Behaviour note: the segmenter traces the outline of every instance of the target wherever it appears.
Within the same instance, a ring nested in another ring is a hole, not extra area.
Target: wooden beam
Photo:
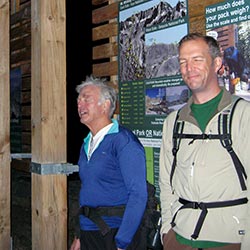
[[[101,63],[97,64],[93,64],[92,70],[93,68],[93,74],[98,77],[103,77],[117,75],[118,73],[118,65],[117,61],[111,61],[113,62]]]
[[[103,4],[108,2],[108,0],[92,0],[92,5],[98,5]]]
[[[32,7],[31,16],[32,22],[31,26],[32,38],[32,53],[31,74],[32,78],[31,82],[32,100],[32,163],[43,164],[47,164],[66,163],[66,58],[66,31],[65,0],[32,0]],[[58,249],[67,250],[67,180],[66,175],[58,174],[41,175],[33,172],[32,175],[32,249],[37,250]]]
[[[26,20],[30,20],[31,14],[31,10],[29,5],[27,6],[21,10],[12,15],[11,16],[10,22],[12,26],[13,25],[14,25],[21,20],[23,21]]]
[[[116,3],[113,3],[103,7],[97,9],[92,12],[92,23],[95,24],[102,23],[111,19],[119,17],[118,16],[118,2],[114,2]]]
[[[16,53],[11,53],[11,63],[13,64],[17,63],[21,61],[30,61],[31,55],[31,51],[30,47],[25,48],[25,46],[23,49],[16,51],[14,52]]]
[[[0,191],[0,209],[1,213],[0,220],[0,249],[11,249],[10,226],[10,109],[9,105],[10,101],[10,97],[8,93],[10,93],[10,85],[9,78],[10,80],[9,59],[9,36],[10,38],[9,29],[9,0],[0,0],[0,49],[0,115]]]
[[[13,69],[19,67],[20,67],[22,74],[23,78],[25,76],[30,76],[31,72],[31,65],[30,60],[26,61],[22,61],[15,64],[13,64],[11,68]]]
[[[196,0],[189,0],[188,3],[188,10],[190,19],[189,24],[189,28],[190,32],[199,32],[205,34],[205,10],[206,6],[207,6],[221,2],[223,2],[223,0],[208,0],[204,1]]]
[[[117,43],[108,43],[99,46],[93,47],[93,58],[94,60],[98,59],[107,58],[118,55],[118,47]]]
[[[206,6],[213,5],[211,4],[215,4],[225,1],[223,0],[208,0],[204,1],[196,0],[189,0],[188,3],[188,8],[189,16],[193,17],[192,18],[201,16],[202,15],[205,19],[205,10]],[[205,26],[204,27],[205,29]]]
[[[29,18],[28,20],[20,25],[18,25],[15,27],[11,28],[11,38],[9,39],[13,40],[12,39],[24,34],[27,35],[25,34],[30,34],[31,32],[31,23]]]
[[[32,106],[33,146],[33,161],[40,162],[65,162],[66,158],[66,69],[66,42],[65,25],[66,21],[65,14],[65,0],[33,0],[32,9],[33,13],[32,22],[32,97]]]
[[[17,37],[17,39],[13,41],[12,40],[10,45],[11,49],[11,52],[15,51],[16,53],[19,50],[30,50],[31,46],[31,35],[26,35],[28,36],[22,37],[19,39]]]
[[[116,23],[111,23],[103,25],[93,28],[92,31],[92,40],[94,41],[111,37],[112,36],[117,36],[118,34],[118,24]]]
[[[49,175],[51,176],[44,175],[32,174],[32,249],[35,250],[39,249],[44,250],[52,249],[59,250],[67,250],[67,206],[66,201],[67,193],[67,189],[65,176],[61,175]]]

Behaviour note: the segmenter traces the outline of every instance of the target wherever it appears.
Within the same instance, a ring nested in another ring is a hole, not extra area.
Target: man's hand
[[[70,250],[80,250],[80,240],[81,239],[75,238],[71,246]]]

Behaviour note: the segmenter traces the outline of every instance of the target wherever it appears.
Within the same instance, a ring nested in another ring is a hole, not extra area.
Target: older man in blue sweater
[[[135,135],[129,130],[119,125],[117,121],[112,119],[116,104],[116,94],[115,90],[107,85],[100,79],[88,76],[85,82],[76,87],[79,94],[77,101],[79,114],[81,123],[85,124],[91,131],[84,140],[80,153],[79,164],[79,174],[81,181],[81,186],[79,198],[81,210],[80,219],[80,228],[81,230],[80,239],[75,238],[70,250],[82,249],[87,250],[109,250],[134,249],[146,250],[140,246],[140,235],[138,231],[145,209],[147,200],[146,168],[145,153],[143,147]]]

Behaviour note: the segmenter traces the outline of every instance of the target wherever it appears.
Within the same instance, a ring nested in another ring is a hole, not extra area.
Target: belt
[[[205,219],[208,212],[208,210],[206,209],[217,208],[226,207],[240,205],[244,204],[248,202],[248,200],[247,198],[243,198],[239,199],[226,201],[210,202],[199,202],[189,201],[182,198],[179,198],[179,202],[182,204],[183,204],[174,215],[171,224],[173,228],[176,225],[175,222],[174,222],[178,212],[183,209],[188,209],[186,208],[193,209],[199,209],[201,210],[201,214],[200,215],[193,234],[190,236],[194,239],[197,239],[199,235],[201,229]]]
[[[101,216],[115,216],[122,217],[125,210],[125,205],[121,205],[123,206],[105,207],[99,207],[93,208],[95,207],[82,206],[79,210],[79,214],[81,214],[93,221],[99,228],[103,236],[107,234],[110,230],[109,226],[108,226],[102,218]]]

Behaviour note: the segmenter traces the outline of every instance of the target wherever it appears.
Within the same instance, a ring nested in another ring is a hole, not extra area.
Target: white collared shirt
[[[94,135],[93,137],[91,132],[91,137],[89,141],[88,154],[88,158],[89,160],[92,154],[99,144],[103,139],[104,137],[108,132],[111,127],[112,127],[113,123],[110,123],[99,131],[98,132],[95,136]]]

